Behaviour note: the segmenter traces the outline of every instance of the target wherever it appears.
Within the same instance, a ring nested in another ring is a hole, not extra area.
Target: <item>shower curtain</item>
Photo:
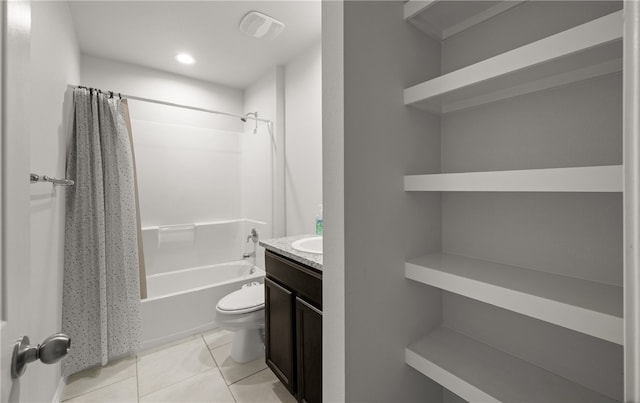
[[[65,238],[62,330],[72,338],[70,355],[61,362],[64,376],[98,364],[105,365],[109,360],[135,352],[140,345],[140,264],[139,235],[133,151],[128,126],[128,108],[126,102],[112,95],[91,89],[77,88],[74,92],[74,119],[71,145],[67,159],[67,177],[75,180],[75,185],[68,188],[66,198]]]

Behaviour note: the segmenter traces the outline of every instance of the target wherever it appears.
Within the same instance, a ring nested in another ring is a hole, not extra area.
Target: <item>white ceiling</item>
[[[284,64],[297,54],[320,40],[321,26],[321,16],[320,1],[308,0],[268,1],[69,1],[70,7],[81,50],[87,54],[134,64],[239,88],[246,88],[271,67]],[[251,37],[239,31],[238,25],[243,16],[253,9],[282,21],[286,27],[283,33],[273,40],[262,40]],[[180,52],[190,53],[197,61],[192,65],[182,65],[173,58]]]

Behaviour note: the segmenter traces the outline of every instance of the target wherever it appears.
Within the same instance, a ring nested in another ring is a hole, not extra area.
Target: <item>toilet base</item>
[[[239,329],[234,332],[231,349],[231,358],[238,363],[244,363],[255,360],[263,356],[264,356],[264,345],[260,327],[259,329]]]

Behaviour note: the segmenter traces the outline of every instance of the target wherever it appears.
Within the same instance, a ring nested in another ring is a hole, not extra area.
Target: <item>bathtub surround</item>
[[[251,229],[255,228],[261,239],[268,231],[268,224],[264,222],[246,219],[228,220],[207,222],[185,223],[174,225],[148,226],[142,228],[144,248],[144,253],[147,260],[147,275],[152,275],[207,265],[211,265],[241,260],[245,252],[253,252],[253,243],[246,240]]]
[[[128,106],[117,97],[84,88],[76,88],[74,92],[75,117],[73,133],[67,159],[67,177],[74,179],[75,185],[67,189],[65,237],[65,268],[63,284],[63,307],[62,330],[75,341],[69,355],[63,362],[63,374],[68,375],[97,364],[105,365],[111,359],[137,351],[140,341],[140,299],[137,214],[136,208],[133,160],[130,137],[123,110]]]
[[[178,109],[154,104],[148,105],[132,101],[132,121],[138,166],[142,223],[143,227],[187,224],[191,223],[220,221],[242,217],[240,206],[242,196],[240,186],[241,133],[236,131],[219,130],[214,125],[203,125],[199,127],[185,119],[176,119],[172,123],[157,121],[144,120],[137,113],[140,107],[153,108],[160,114],[165,110],[174,112]],[[201,116],[207,113],[198,112]]]

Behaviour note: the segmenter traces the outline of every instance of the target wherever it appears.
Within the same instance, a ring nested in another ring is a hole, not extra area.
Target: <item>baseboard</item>
[[[62,400],[63,395],[64,397],[64,390],[66,386],[66,377],[61,377],[60,379],[54,395],[52,399],[52,403],[60,403]]]

